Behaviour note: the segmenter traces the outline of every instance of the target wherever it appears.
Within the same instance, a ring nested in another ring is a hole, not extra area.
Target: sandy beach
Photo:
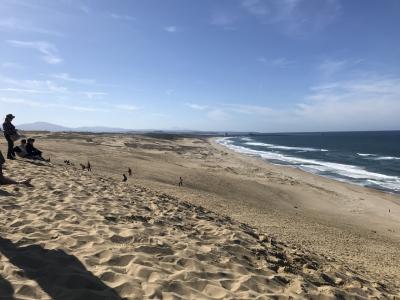
[[[35,163],[19,160],[6,163],[5,174],[15,178],[32,177],[33,187],[0,186],[0,299],[369,299],[400,299],[400,196],[393,195],[320,177],[292,168],[272,165],[257,158],[239,155],[218,144],[211,138],[183,137],[160,135],[152,136],[113,134],[43,133],[37,132],[28,135],[36,138],[36,145],[51,159],[51,163]],[[79,165],[88,161],[92,164],[92,172],[82,171]],[[134,172],[127,182],[121,182],[129,167]],[[183,179],[183,187],[178,186],[180,175]],[[65,165],[64,160],[70,160],[74,165]],[[4,154],[5,146],[2,142],[1,149]]]

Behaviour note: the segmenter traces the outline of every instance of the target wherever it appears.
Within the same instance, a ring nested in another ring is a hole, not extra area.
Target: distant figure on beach
[[[181,177],[179,177],[179,181],[178,185],[181,186],[183,186],[183,178]]]
[[[86,170],[86,166],[84,164],[80,163],[80,167],[81,165],[82,170]]]
[[[126,182],[128,178],[127,177],[124,173],[123,175],[123,182]]]
[[[131,168],[128,168],[128,175],[131,176],[132,176],[132,172]]]
[[[26,139],[22,139],[19,146],[14,147],[14,151],[16,154],[18,156],[22,158],[26,157],[28,154],[27,150],[26,149],[27,142]]]
[[[15,160],[14,143],[15,140],[18,139],[18,135],[17,131],[12,123],[13,119],[16,117],[11,114],[7,114],[9,115],[6,115],[5,122],[3,123],[3,127],[4,135],[6,139],[8,144],[7,159],[14,160]]]
[[[22,181],[16,181],[10,178],[4,176],[3,171],[3,165],[5,162],[5,160],[0,150],[0,185],[6,185],[19,184],[23,184],[28,186],[32,185],[30,183],[31,179],[27,179]]]
[[[90,162],[88,160],[86,168],[90,173],[92,171]]]
[[[64,160],[64,163],[68,165],[71,165],[71,162],[68,160]]]

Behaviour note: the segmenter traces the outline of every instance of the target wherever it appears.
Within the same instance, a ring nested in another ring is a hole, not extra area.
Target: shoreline
[[[225,139],[228,137],[224,137],[213,137],[209,139],[213,144],[222,146],[227,149],[236,153],[249,157],[255,157],[269,164],[283,167],[287,167],[299,170],[306,173],[343,183],[361,187],[376,191],[381,192],[388,194],[400,196],[400,190],[396,191],[389,189],[390,188],[368,186],[362,183],[353,182],[347,179],[341,179],[334,175],[338,175],[334,171],[332,176],[320,174],[310,171],[304,169],[297,165],[293,165],[280,163],[275,163],[266,158],[262,158],[260,154],[254,154],[238,151],[231,148],[228,144],[224,144],[217,141],[219,139]],[[389,177],[393,177],[390,175],[379,173],[372,173],[375,175]],[[357,168],[357,166],[344,164],[346,166],[353,168]],[[332,162],[326,161],[321,161],[321,163],[330,163]],[[249,151],[253,151],[253,150],[243,147],[244,149],[248,149]],[[298,157],[292,157],[296,159]],[[328,151],[327,149],[323,151]]]
[[[95,174],[121,180],[123,171],[127,166],[131,166],[135,176],[128,181],[175,197],[250,225],[282,242],[324,255],[342,263],[375,280],[384,280],[392,285],[400,281],[400,258],[398,254],[400,245],[400,198],[386,193],[329,179],[289,167],[273,165],[254,157],[249,157],[242,155],[204,138],[180,138],[172,140],[135,135],[80,135],[40,133],[36,135],[38,146],[51,156],[54,164],[63,165],[64,158],[78,163],[90,160]],[[183,177],[184,185],[181,189],[177,185],[179,176]]]

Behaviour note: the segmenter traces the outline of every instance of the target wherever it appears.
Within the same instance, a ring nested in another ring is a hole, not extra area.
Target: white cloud
[[[57,36],[63,36],[65,35],[61,33],[56,31],[46,29],[35,26],[33,24],[29,23],[26,21],[10,17],[8,18],[4,18],[0,19],[0,31],[15,31],[28,32],[42,34]]]
[[[95,84],[97,80],[85,78],[80,78],[72,77],[70,74],[66,73],[59,73],[57,74],[52,74],[51,77],[53,78],[60,79],[65,81],[70,82],[81,84]]]
[[[112,19],[124,21],[131,21],[135,20],[135,18],[129,15],[120,15],[122,14],[111,13],[110,16]]]
[[[57,84],[52,81],[48,80],[43,81],[39,80],[20,80],[12,78],[7,77],[0,75],[0,86],[4,89],[13,89],[16,91],[18,90],[27,92],[30,91],[37,93],[62,93],[67,91],[67,88],[64,87]]]
[[[185,103],[185,105],[193,109],[198,110],[205,110],[209,107],[207,106],[201,105],[193,103]]]
[[[23,93],[39,94],[46,93],[50,93],[50,91],[38,90],[29,89],[15,88],[0,88],[0,91],[3,92]]]
[[[225,121],[229,120],[230,116],[227,112],[221,109],[212,109],[211,111],[207,112],[207,117],[212,120],[217,121]]]
[[[299,118],[324,130],[346,130],[399,129],[400,127],[400,85],[400,78],[373,77],[367,78],[329,83],[319,86],[313,87],[310,94],[306,98],[307,102],[300,103],[295,112]]]
[[[167,26],[163,28],[164,30],[165,31],[169,33],[176,33],[178,30],[179,29],[175,26]]]
[[[256,60],[263,64],[268,65],[270,65],[276,67],[286,67],[292,64],[293,64],[293,62],[284,57],[281,57],[270,60],[265,58],[266,57],[260,57]]]
[[[318,66],[318,70],[325,79],[325,80],[328,79],[337,73],[339,73],[356,65],[362,62],[362,60],[361,59],[353,60],[345,59],[347,60],[340,60],[328,58],[322,61]]]
[[[111,110],[105,108],[89,107],[81,106],[77,105],[57,104],[52,103],[40,102],[34,100],[19,98],[14,98],[0,97],[0,102],[12,104],[32,107],[47,108],[51,108],[64,109],[82,112],[107,112]]]
[[[86,96],[87,98],[91,99],[100,98],[108,94],[104,92],[91,92],[85,91],[87,92],[80,92],[80,94],[82,94]]]
[[[345,60],[339,60],[325,59],[318,67],[319,70],[325,77],[329,77],[338,72],[344,69],[348,64],[349,63]]]
[[[258,115],[271,115],[275,112],[271,108],[264,106],[258,105],[240,104],[224,104],[224,108],[229,111],[243,114]]]
[[[340,81],[328,81],[310,88],[308,93],[298,102],[279,109],[263,105],[243,103],[222,103],[212,106],[199,106],[195,104],[192,108],[202,110],[208,119],[224,123],[228,128],[242,130],[246,127],[250,130],[273,131],[329,131],[352,130],[375,130],[400,129],[400,77],[388,77],[376,75],[370,76]],[[235,120],[240,120],[241,124],[239,126]]]
[[[47,63],[50,64],[58,64],[62,62],[62,60],[58,55],[58,51],[56,47],[52,44],[44,41],[25,41],[11,40],[6,41],[12,46],[14,47],[23,48],[27,48],[36,50],[42,54],[41,58]]]
[[[289,60],[284,57],[280,57],[280,58],[273,59],[271,62],[272,65],[278,67],[285,67],[292,64],[293,62]]]
[[[134,111],[138,109],[139,108],[133,105],[123,104],[118,104],[120,105],[116,105],[115,108],[119,110],[126,111]]]
[[[338,0],[310,0],[306,1],[300,0],[242,0],[242,6],[248,13],[257,17],[265,24],[272,24],[287,34],[294,35],[305,35],[318,32],[335,21],[340,13],[341,9]]]
[[[14,98],[0,97],[0,102],[4,103],[13,104],[18,104],[33,107],[41,107],[42,105],[41,103],[36,101],[19,98]]]
[[[265,15],[269,13],[270,11],[268,7],[268,4],[261,0],[243,0],[242,2],[242,6],[248,11],[253,14],[258,15]]]

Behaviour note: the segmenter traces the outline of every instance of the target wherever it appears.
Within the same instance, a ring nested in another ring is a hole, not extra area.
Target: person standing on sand
[[[7,159],[13,160],[17,159],[15,157],[14,146],[14,142],[11,136],[16,134],[17,132],[14,125],[12,124],[12,120],[16,117],[11,114],[7,114],[9,115],[6,115],[5,122],[3,123],[3,127],[4,135],[6,139],[8,144]]]
[[[123,182],[126,182],[128,178],[127,177],[124,173],[123,175]]]
[[[128,168],[128,175],[131,176],[132,176],[132,172],[131,168]]]
[[[86,168],[90,173],[92,171],[90,162],[88,160]]]
[[[183,178],[181,177],[179,177],[179,181],[178,185],[181,186],[183,186]]]

